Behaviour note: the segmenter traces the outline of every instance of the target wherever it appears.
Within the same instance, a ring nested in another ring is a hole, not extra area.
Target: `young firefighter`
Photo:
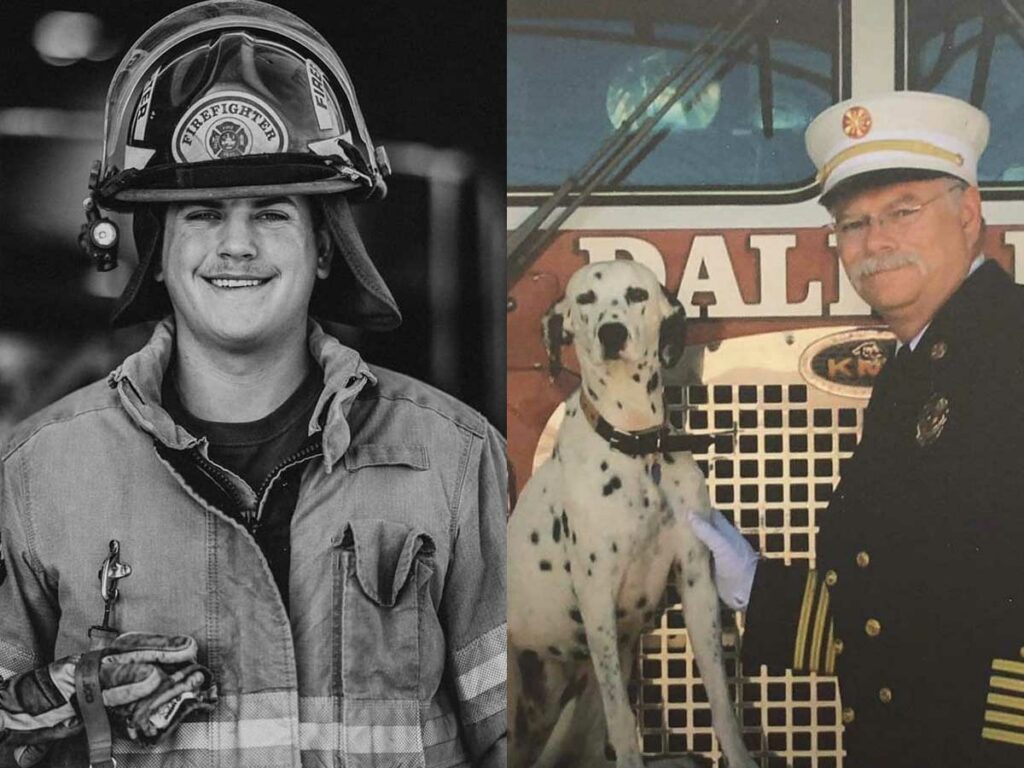
[[[505,766],[505,565],[506,465],[502,438],[478,413],[420,382],[368,364],[321,328],[318,319],[380,330],[398,326],[399,310],[359,239],[348,203],[383,195],[386,158],[370,140],[345,69],[323,37],[293,14],[254,0],[212,0],[174,12],[142,35],[122,62],[108,94],[104,159],[91,189],[92,248],[106,259],[117,231],[97,213],[100,207],[130,209],[140,262],[115,311],[117,325],[160,319],[149,342],[102,381],[66,397],[16,428],[1,451],[0,537],[0,765],[118,766]]]

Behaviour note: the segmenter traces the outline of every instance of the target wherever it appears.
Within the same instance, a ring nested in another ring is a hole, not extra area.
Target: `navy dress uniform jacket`
[[[1015,285],[997,264],[989,261],[976,270],[940,310],[908,359],[890,362],[881,372],[865,413],[861,443],[846,468],[826,513],[820,517],[816,570],[783,566],[779,560],[760,562],[747,616],[743,658],[749,669],[758,664],[839,675],[847,768],[891,768],[929,766],[1024,767],[1024,287]]]

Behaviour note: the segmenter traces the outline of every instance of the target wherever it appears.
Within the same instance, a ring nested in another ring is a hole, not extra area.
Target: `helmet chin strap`
[[[82,201],[86,216],[86,223],[82,226],[78,240],[79,244],[86,256],[100,272],[110,271],[118,266],[119,229],[114,222],[102,214],[96,199],[99,171],[101,164],[98,160],[94,162],[90,178],[90,194]]]

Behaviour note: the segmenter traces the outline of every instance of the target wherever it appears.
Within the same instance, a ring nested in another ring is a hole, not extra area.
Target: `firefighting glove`
[[[688,516],[690,525],[696,535],[711,551],[714,563],[713,568],[716,588],[722,602],[734,610],[744,610],[749,602],[759,555],[736,528],[716,509],[712,509],[709,521],[691,511]]]
[[[192,637],[129,632],[119,636],[102,653],[99,668],[99,680],[103,702],[115,732],[139,742],[150,743],[175,729],[186,715],[197,709],[209,709],[214,697],[211,672],[196,663],[198,649]],[[0,747],[12,748],[19,765],[30,766],[43,756],[49,743],[80,733],[84,728],[75,693],[75,675],[80,656],[64,657],[47,665],[0,682]]]

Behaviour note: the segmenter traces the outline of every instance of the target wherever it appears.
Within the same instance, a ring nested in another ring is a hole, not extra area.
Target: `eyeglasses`
[[[892,234],[902,234],[909,230],[919,218],[922,210],[928,205],[955,190],[963,190],[962,185],[954,184],[933,197],[913,206],[903,206],[877,216],[869,215],[855,218],[836,220],[830,225],[837,238],[837,243],[844,245],[858,245],[863,243],[871,229],[872,221],[877,222],[880,231]]]

